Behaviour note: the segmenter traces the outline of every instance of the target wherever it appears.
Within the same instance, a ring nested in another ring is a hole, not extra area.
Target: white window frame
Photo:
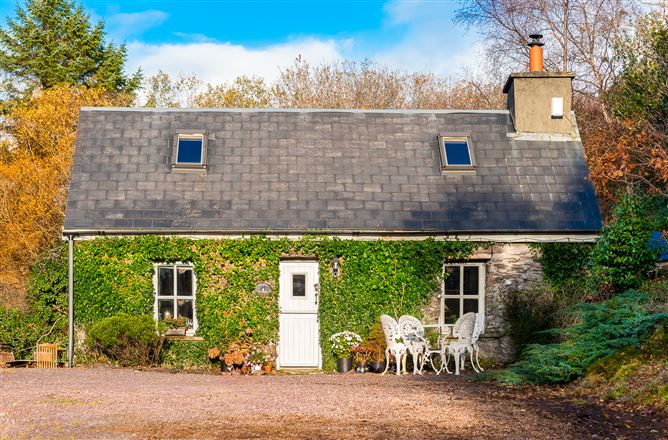
[[[193,336],[196,332],[198,327],[197,314],[197,303],[196,299],[197,287],[197,279],[194,266],[192,263],[177,262],[171,263],[155,263],[154,266],[153,280],[154,290],[154,318],[156,322],[159,322],[159,316],[158,299],[169,299],[174,301],[174,316],[176,316],[177,299],[191,299],[193,303],[193,318],[192,327],[186,331],[186,336]],[[177,296],[177,276],[176,272],[179,267],[184,267],[191,270],[193,279],[192,286],[192,295],[186,296]],[[174,271],[173,294],[168,296],[166,295],[159,295],[159,269],[162,267],[171,267]]]
[[[172,168],[175,169],[196,169],[194,170],[206,169],[207,157],[207,141],[208,135],[206,131],[198,130],[178,130],[174,137],[174,141],[172,161]],[[183,162],[178,162],[178,152],[181,139],[188,140],[201,140],[202,143],[200,159],[199,163]]]
[[[441,163],[442,170],[447,171],[475,171],[476,167],[476,161],[470,138],[467,136],[455,136],[439,135],[438,138]],[[470,165],[449,165],[445,145],[446,142],[465,142],[467,146],[470,161]]]
[[[463,313],[463,309],[464,299],[478,299],[478,312],[483,314],[483,332],[485,327],[485,311],[486,263],[481,263],[468,262],[464,263],[445,263],[442,269],[443,281],[440,302],[439,325],[442,328],[446,328],[450,329],[455,323],[445,323],[445,299],[459,299],[460,303],[459,318]],[[463,267],[478,267],[478,282],[479,290],[477,295],[464,295],[463,290],[464,281],[463,272]],[[459,290],[459,294],[446,294],[445,289],[445,281],[446,273],[445,268],[449,266],[458,267],[460,271]]]
[[[295,296],[294,293],[294,283],[293,283],[295,274],[296,275],[300,275],[304,276],[305,280],[305,282],[308,277],[307,273],[298,272],[300,273],[294,272],[291,273],[290,282],[290,299],[292,300],[305,301],[308,299],[308,295],[306,290],[306,284],[304,285],[305,289],[305,295],[303,296]]]

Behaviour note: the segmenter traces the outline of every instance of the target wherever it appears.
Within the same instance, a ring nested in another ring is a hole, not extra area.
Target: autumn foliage
[[[37,260],[41,253],[59,241],[62,225],[72,156],[75,140],[78,114],[81,106],[105,106],[120,101],[110,99],[104,92],[94,89],[62,86],[36,93],[33,97],[14,106],[7,120],[7,129],[0,145],[0,247],[3,251],[0,255],[0,304],[21,306],[23,301],[22,291],[29,266]]]

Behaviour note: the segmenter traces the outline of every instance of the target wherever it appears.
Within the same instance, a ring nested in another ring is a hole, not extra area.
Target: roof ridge
[[[422,113],[429,114],[445,114],[452,113],[465,114],[469,113],[474,114],[509,114],[509,110],[486,110],[482,109],[478,110],[456,109],[338,109],[316,108],[159,108],[137,107],[87,107],[81,107],[81,111],[126,112],[151,112],[164,113],[195,112],[208,113],[212,112],[231,113],[330,113],[355,113],[366,114],[370,113],[401,114],[418,114]]]

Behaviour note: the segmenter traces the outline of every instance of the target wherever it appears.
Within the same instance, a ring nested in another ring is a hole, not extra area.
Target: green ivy
[[[199,369],[211,367],[211,363],[208,358],[208,346],[206,341],[167,340],[164,344],[162,349],[160,362],[163,366],[184,369],[198,368]]]
[[[556,287],[562,287],[570,281],[581,279],[586,273],[592,249],[594,245],[590,243],[536,243],[529,246],[537,253],[537,259],[541,265],[542,272],[545,280]]]
[[[87,325],[120,313],[139,315],[153,313],[154,292],[152,279],[155,263],[189,262],[194,265],[197,278],[196,304],[198,323],[197,335],[204,339],[196,351],[216,346],[224,349],[251,328],[254,340],[264,343],[278,339],[278,297],[279,261],[283,255],[313,255],[320,261],[320,318],[321,340],[325,368],[333,370],[335,361],[330,351],[329,336],[339,331],[350,330],[366,336],[370,326],[384,313],[395,315],[408,313],[420,316],[440,281],[444,261],[465,259],[483,243],[427,240],[415,241],[356,241],[322,237],[308,237],[298,240],[279,239],[273,240],[262,237],[239,239],[201,240],[154,236],[140,236],[132,238],[100,238],[76,243],[74,252],[75,320],[78,325]],[[36,299],[57,297],[56,302],[66,301],[66,254],[64,246],[60,258],[49,265],[49,270],[35,271],[33,282]],[[342,257],[341,274],[335,278],[330,273],[330,261],[336,257]],[[254,293],[256,284],[266,281],[275,288],[267,296]],[[180,351],[174,343],[172,350]],[[201,361],[201,354],[194,357]]]

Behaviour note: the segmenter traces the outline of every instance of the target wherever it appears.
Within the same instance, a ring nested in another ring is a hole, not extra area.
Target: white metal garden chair
[[[465,359],[466,354],[469,353],[471,365],[476,372],[483,371],[479,364],[478,356],[479,348],[477,342],[482,331],[484,323],[484,316],[480,313],[469,312],[461,316],[456,322],[453,328],[453,336],[457,338],[457,341],[443,344],[443,361],[447,369],[447,365],[451,354],[454,358],[455,362],[455,374],[460,375],[460,367],[464,371]]]
[[[391,355],[395,357],[397,368],[397,375],[400,375],[402,370],[402,364],[404,364],[404,371],[405,369],[405,360],[407,349],[406,345],[401,342],[402,336],[397,321],[388,315],[381,315],[380,319],[384,333],[387,347],[385,351],[386,365],[384,372],[382,374],[386,373],[389,367]]]
[[[428,341],[425,338],[425,331],[421,322],[416,318],[409,315],[404,315],[399,318],[398,323],[401,335],[406,346],[407,352],[411,354],[413,358],[413,374],[422,374],[422,367],[424,363],[424,357],[429,347]]]

